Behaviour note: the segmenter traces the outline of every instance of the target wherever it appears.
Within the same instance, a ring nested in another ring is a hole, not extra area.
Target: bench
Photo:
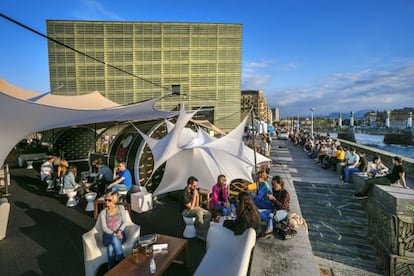
[[[234,235],[233,231],[224,227],[217,223],[213,223],[210,227],[207,235],[206,248],[206,253],[200,263],[195,272],[195,276],[208,276],[213,274],[216,276],[223,276],[234,275],[245,276],[248,272],[252,250],[256,243],[256,233],[254,229],[249,228],[241,235]]]

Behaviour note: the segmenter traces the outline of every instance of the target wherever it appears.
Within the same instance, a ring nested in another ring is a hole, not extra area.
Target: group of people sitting
[[[99,195],[103,195],[106,191],[129,191],[132,186],[132,178],[131,174],[127,168],[125,162],[121,162],[112,170],[107,166],[106,166],[101,159],[95,160],[91,163],[97,173],[89,185],[85,179],[80,179],[76,165],[72,164],[70,165],[65,159],[59,159],[56,170],[55,169],[56,156],[51,156],[40,166],[40,179],[47,184],[46,191],[56,191],[56,188],[63,189],[63,192],[76,190],[80,196],[91,191],[97,192]]]
[[[199,239],[205,240],[206,238],[212,217],[212,212],[220,212],[221,216],[229,218],[223,222],[224,226],[230,228],[237,235],[242,234],[246,229],[250,227],[256,230],[257,236],[268,235],[273,233],[274,221],[279,222],[286,220],[290,207],[290,197],[288,191],[284,189],[284,182],[280,176],[274,176],[271,181],[272,187],[267,183],[268,177],[267,172],[261,171],[257,175],[257,188],[253,191],[243,191],[238,194],[237,198],[230,198],[228,194],[228,187],[226,182],[226,178],[223,174],[218,176],[217,183],[213,186],[208,210],[199,206],[199,193],[197,189],[198,180],[195,176],[190,176],[187,181],[187,185],[183,191],[180,205],[183,216],[192,217],[196,217],[195,224],[196,232]],[[266,229],[262,234],[261,222],[266,222]]]
[[[357,152],[355,148],[351,147],[347,148],[343,148],[339,141],[335,141],[328,136],[317,135],[316,139],[309,135],[301,134],[303,135],[295,135],[301,137],[293,141],[301,141],[299,145],[318,163],[325,169],[332,168],[336,171],[338,164],[340,165],[339,178],[345,182],[350,182],[352,173],[356,172],[360,172],[364,173],[367,179],[363,188],[355,193],[355,197],[360,199],[367,198],[370,190],[375,184],[382,185],[390,185],[398,182],[404,188],[408,189],[405,177],[405,172],[402,163],[402,158],[395,155],[392,159],[393,166],[391,170],[383,164],[379,155],[375,155],[372,160],[368,162],[366,158],[366,154],[362,152]]]

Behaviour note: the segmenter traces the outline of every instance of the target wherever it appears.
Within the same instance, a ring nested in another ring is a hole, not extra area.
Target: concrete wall
[[[395,187],[376,185],[372,190],[369,197],[364,205],[369,224],[369,234],[373,237],[377,250],[378,256],[381,260],[388,275],[413,275],[414,261],[414,191]]]

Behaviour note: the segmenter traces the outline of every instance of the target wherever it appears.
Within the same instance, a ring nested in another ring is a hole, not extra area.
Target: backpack
[[[281,235],[284,240],[289,239],[293,237],[297,234],[297,231],[290,226],[287,220],[283,220],[285,221],[277,222],[276,221],[275,227],[276,231]]]

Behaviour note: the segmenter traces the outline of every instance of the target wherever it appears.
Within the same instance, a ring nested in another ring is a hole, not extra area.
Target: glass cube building
[[[48,40],[48,50],[51,90],[54,95],[79,95],[98,91],[111,100],[121,104],[133,103],[168,94],[174,91],[176,95],[164,98],[159,102],[157,107],[163,110],[175,109],[184,104],[186,109],[203,108],[197,119],[207,119],[223,130],[230,130],[237,126],[240,121],[241,50],[242,44],[242,24],[202,23],[134,22],[90,21],[47,20],[47,35],[54,40]]]

